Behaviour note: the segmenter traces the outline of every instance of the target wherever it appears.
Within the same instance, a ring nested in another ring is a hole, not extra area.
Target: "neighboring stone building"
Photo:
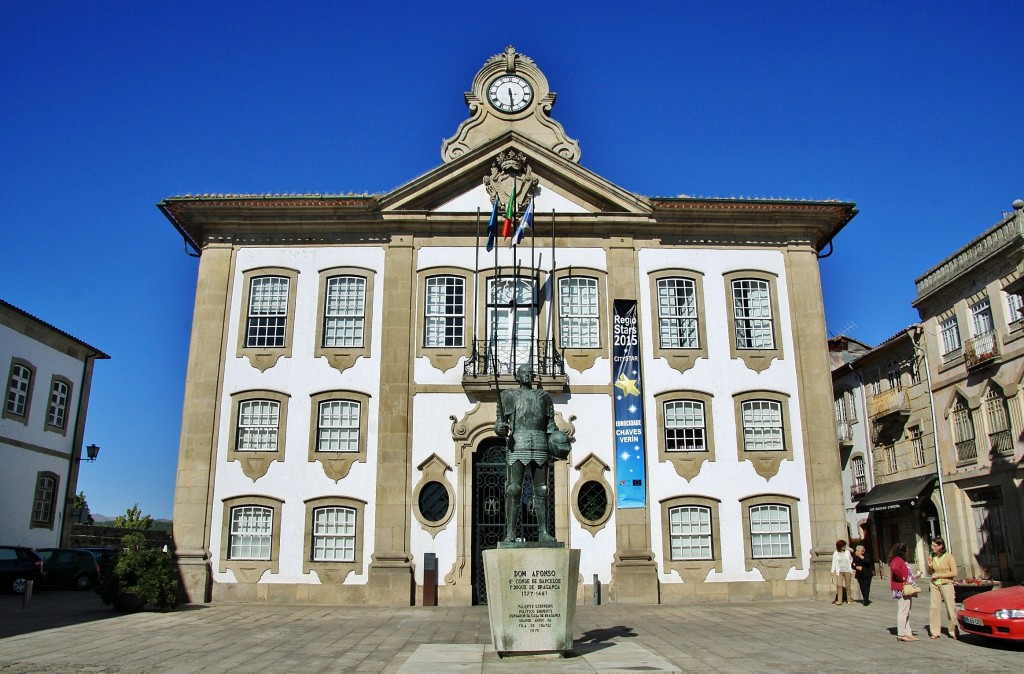
[[[949,524],[948,541],[966,575],[982,575],[1006,581],[1024,578],[1024,507],[1022,449],[1021,387],[1024,376],[1024,325],[1020,317],[1024,287],[1024,201],[1013,202],[1014,212],[916,280],[917,296],[913,303],[922,318],[934,397]]]
[[[0,299],[0,361],[7,374],[3,405],[0,415],[0,540],[3,544],[42,547],[67,545],[67,528],[76,492],[94,363],[109,356],[80,340]]]
[[[845,202],[641,197],[581,167],[579,147],[549,115],[556,96],[533,61],[510,48],[484,63],[465,98],[472,114],[442,146],[443,165],[384,195],[227,195],[168,197],[159,207],[200,257],[174,511],[175,549],[189,598],[406,605],[423,601],[424,567],[436,560],[441,604],[485,602],[480,554],[503,533],[504,444],[493,433],[496,385],[512,386],[515,365],[532,361],[540,385],[553,394],[558,425],[574,438],[570,458],[553,469],[553,530],[559,540],[581,550],[582,599],[597,576],[611,602],[669,602],[826,596],[833,541],[845,532],[817,255],[857,212]],[[498,214],[511,207],[521,223],[532,207],[534,235],[512,250],[504,238],[488,253],[484,241],[494,198]],[[639,328],[637,366],[616,377],[612,362],[633,345],[615,327]]]

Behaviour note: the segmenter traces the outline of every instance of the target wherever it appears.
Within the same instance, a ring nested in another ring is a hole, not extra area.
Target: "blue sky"
[[[83,465],[80,483],[95,513],[117,515],[135,503],[156,517],[171,517],[186,362],[197,265],[154,204],[168,196],[205,193],[384,193],[441,164],[440,145],[467,115],[463,95],[483,61],[511,44],[535,60],[558,95],[552,114],[581,145],[582,165],[629,190],[651,196],[774,197],[853,200],[861,212],[839,236],[822,269],[828,328],[875,344],[916,320],[913,280],[1002,217],[1024,190],[1021,136],[1024,4],[1016,0],[985,2],[647,2],[404,3],[145,2],[141,1],[0,2],[0,166],[3,233],[0,297],[112,355],[97,366],[85,442],[102,446],[98,462]]]

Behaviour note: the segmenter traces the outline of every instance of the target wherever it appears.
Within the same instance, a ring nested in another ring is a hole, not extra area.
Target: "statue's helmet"
[[[561,431],[556,431],[549,434],[548,441],[549,452],[554,459],[559,460],[564,460],[568,458],[571,448],[569,436],[565,433]]]

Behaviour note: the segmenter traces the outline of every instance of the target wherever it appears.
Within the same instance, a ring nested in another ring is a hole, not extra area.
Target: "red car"
[[[984,592],[965,599],[962,608],[957,611],[959,627],[962,632],[989,637],[1016,640],[1024,640],[1024,583],[1018,585]]]

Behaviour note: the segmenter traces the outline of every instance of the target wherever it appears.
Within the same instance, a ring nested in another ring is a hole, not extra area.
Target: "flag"
[[[508,238],[512,233],[512,227],[515,217],[516,210],[515,203],[515,185],[513,181],[513,185],[510,197],[507,204],[501,235],[504,238]]]
[[[510,247],[513,247],[521,242],[527,232],[532,229],[534,212],[533,203],[532,198],[526,208],[518,226],[513,234]]]
[[[499,200],[496,194],[494,201],[492,211],[487,228],[487,238],[486,249],[488,253],[493,249],[495,238],[497,234],[497,230],[496,230],[499,211]]]

